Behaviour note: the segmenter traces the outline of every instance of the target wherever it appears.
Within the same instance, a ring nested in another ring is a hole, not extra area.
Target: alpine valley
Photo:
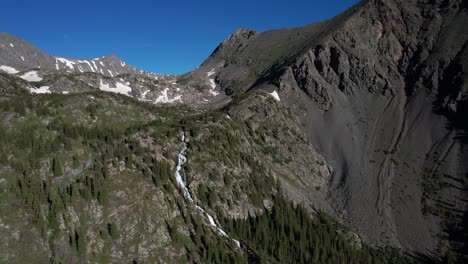
[[[111,55],[93,59],[73,59],[50,55],[26,41],[7,33],[0,33],[0,263],[433,263],[468,263],[468,30],[468,0],[364,0],[332,19],[302,27],[259,32],[242,28],[227,37],[199,67],[183,75],[168,75],[142,71]]]

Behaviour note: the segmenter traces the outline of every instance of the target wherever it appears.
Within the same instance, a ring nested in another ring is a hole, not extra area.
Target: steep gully
[[[392,154],[392,155],[386,155],[380,166],[379,172],[377,176],[377,188],[378,196],[376,202],[376,206],[379,215],[384,217],[380,217],[380,225],[385,225],[387,224],[391,231],[390,234],[395,242],[398,241],[398,244],[401,244],[396,234],[396,227],[391,210],[391,204],[392,184],[395,172],[392,160],[393,155],[398,150],[401,140],[405,136],[407,128],[407,117],[406,111],[407,99],[403,91],[400,91],[397,96],[399,97],[398,100],[391,99],[384,112],[384,113],[392,103],[398,104],[396,113],[393,114],[397,118],[399,123],[395,131],[394,136],[391,141],[391,144],[388,149]]]
[[[200,206],[196,204],[187,186],[186,181],[186,177],[185,172],[182,167],[187,163],[187,158],[185,154],[188,148],[186,141],[185,131],[182,135],[183,146],[181,150],[178,155],[178,162],[175,173],[175,177],[178,184],[182,190],[185,197],[199,210],[207,217],[209,222],[211,226],[217,229],[224,237],[229,238],[241,249],[240,242],[237,240],[229,237],[225,231],[217,224],[213,216],[212,216],[205,210]]]

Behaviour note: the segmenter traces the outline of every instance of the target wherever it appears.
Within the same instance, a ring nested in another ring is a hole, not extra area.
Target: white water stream
[[[200,210],[204,215],[206,215],[211,226],[215,228],[225,237],[229,238],[226,232],[220,228],[220,227],[216,222],[214,218],[206,211],[201,207],[195,203],[186,183],[186,175],[183,168],[187,161],[185,154],[188,148],[187,144],[185,140],[185,132],[182,136],[183,147],[178,155],[178,162],[175,173],[176,180],[182,190],[184,195],[188,200],[194,204],[196,208]],[[240,243],[237,239],[230,239],[235,242],[240,249]]]

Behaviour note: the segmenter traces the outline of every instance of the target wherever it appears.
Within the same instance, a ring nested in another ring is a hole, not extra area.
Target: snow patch
[[[270,95],[274,97],[275,100],[280,101],[280,99],[279,95],[276,90],[271,93],[269,93]]]
[[[50,86],[43,86],[39,88],[29,88],[30,92],[34,94],[47,94],[51,93],[50,88]]]
[[[38,82],[43,80],[43,78],[39,77],[37,71],[30,71],[19,77],[27,81],[34,82]]]
[[[209,79],[210,84],[211,88],[210,93],[214,96],[218,96],[219,94],[220,93],[213,90],[216,88],[216,84],[214,80],[215,79]]]
[[[125,62],[121,62],[121,66],[123,67],[127,65],[126,64]]]
[[[24,57],[22,56],[19,57],[24,61],[25,61]]]
[[[214,79],[209,79],[210,85],[213,90],[216,86]]]
[[[57,60],[63,63],[69,68],[73,70],[74,68],[74,66],[75,62],[69,60],[64,58],[56,57]]]
[[[15,74],[19,72],[19,71],[12,67],[2,65],[1,67],[0,65],[0,70],[4,71],[10,74]]]
[[[161,95],[158,96],[155,103],[171,103],[177,101],[183,102],[182,101],[182,97],[183,96],[179,95],[171,99],[169,98],[168,93],[169,88],[165,88],[162,92],[161,90]]]
[[[104,68],[105,66],[102,61],[99,61],[100,65],[101,64]]]
[[[113,73],[109,70],[108,71],[112,78],[113,77],[114,77]]]
[[[151,91],[149,90],[147,90],[143,92],[142,95],[141,99],[144,100],[146,99],[146,95]]]
[[[10,45],[13,49],[14,45],[11,43],[10,44]]]
[[[86,63],[90,68],[92,72],[96,72],[95,71],[90,62],[88,61],[84,61],[84,63]]]
[[[216,88],[216,84],[214,79],[212,78],[210,78],[209,81],[211,88],[210,93],[214,96],[218,96],[219,94],[220,93],[213,90]],[[209,72],[207,73],[207,77],[210,77],[216,73],[215,70],[215,68],[214,68]]]
[[[215,68],[214,68],[209,72],[207,73],[207,77],[209,77],[215,74]]]
[[[96,65],[95,61],[92,61],[93,64],[95,69],[96,69],[97,72],[98,70],[98,69]],[[93,71],[94,73],[94,70]]]
[[[132,88],[122,83],[118,82],[116,82],[116,87],[110,87],[110,85],[108,84],[104,84],[101,78],[100,83],[100,90],[105,91],[122,94],[126,95],[130,95]]]
[[[69,94],[69,91],[62,91],[62,94]]]

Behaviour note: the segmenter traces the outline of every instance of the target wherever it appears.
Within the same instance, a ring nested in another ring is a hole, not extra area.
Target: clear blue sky
[[[8,32],[34,44],[49,53],[72,58],[94,58],[113,53],[128,63],[142,69],[160,73],[184,73],[198,66],[216,47],[224,39],[238,28],[243,27],[263,31],[278,28],[301,26],[333,17],[359,1],[355,0],[285,0],[281,1],[261,0],[192,0],[188,1],[172,0],[163,1],[137,0],[117,0],[113,1],[95,0],[79,0],[75,1],[63,0],[13,0],[1,2],[2,13],[0,20],[0,32]]]

